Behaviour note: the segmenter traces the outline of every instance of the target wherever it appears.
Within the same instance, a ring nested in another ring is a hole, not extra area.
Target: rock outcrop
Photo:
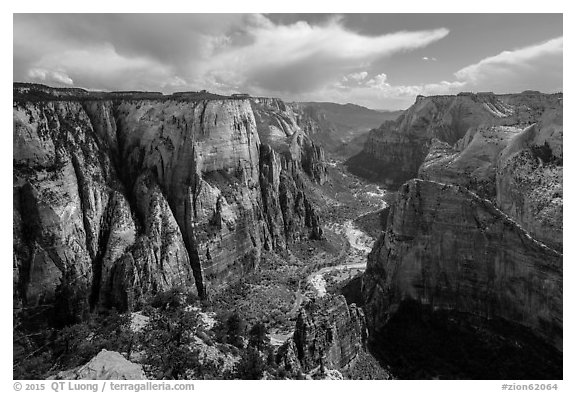
[[[57,319],[79,319],[88,308],[113,306],[128,310],[145,294],[178,286],[195,287],[201,296],[207,295],[210,286],[235,278],[258,264],[261,248],[284,248],[290,243],[308,237],[322,237],[320,221],[306,195],[307,182],[322,182],[325,177],[322,150],[310,142],[300,129],[294,139],[284,135],[289,154],[272,144],[262,144],[271,129],[256,123],[251,101],[246,99],[195,100],[185,96],[167,96],[144,93],[128,95],[68,91],[43,87],[39,90],[32,85],[15,86],[13,143],[14,147],[14,301],[27,307],[55,304]]]
[[[147,380],[141,365],[133,363],[125,359],[120,353],[103,349],[101,352],[84,365],[76,369],[62,372],[52,379],[76,380]]]
[[[515,126],[522,128],[538,121],[546,109],[562,107],[562,94],[545,94],[535,93],[500,95],[489,93],[462,93],[455,96],[433,96],[429,97],[419,96],[414,104],[395,121],[385,122],[377,129],[371,131],[362,152],[347,161],[348,169],[358,175],[396,187],[416,176],[420,167],[428,153],[431,142],[434,138],[452,145],[467,134],[471,128],[482,126]]]
[[[364,312],[354,304],[348,305],[342,295],[336,296],[331,295],[313,299],[302,308],[298,316],[294,335],[280,348],[278,357],[279,363],[284,366],[287,371],[307,373],[331,369],[341,370],[350,366],[361,351],[365,350],[367,334]]]
[[[437,310],[453,310],[489,319],[498,318],[530,328],[547,342],[562,350],[562,255],[533,238],[515,222],[491,203],[463,187],[422,180],[411,180],[400,188],[396,202],[392,205],[386,230],[374,247],[369,257],[363,285],[365,304],[364,308],[371,335],[381,329],[404,300],[413,300]]]

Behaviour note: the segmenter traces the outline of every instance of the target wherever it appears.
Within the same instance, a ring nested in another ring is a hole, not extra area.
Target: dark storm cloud
[[[240,26],[244,16],[231,14],[83,14],[16,14],[14,18],[15,26],[15,44],[33,44],[21,42],[20,37],[27,38],[39,37],[44,42],[51,41],[56,47],[95,46],[105,43],[110,43],[121,56],[144,56],[163,62],[173,63],[178,65],[198,56],[210,37],[222,35],[235,26]],[[49,52],[52,48],[47,47],[43,49],[35,48],[41,51]]]
[[[126,88],[139,86],[139,82],[128,72],[132,71],[139,77],[146,77],[144,69],[150,69],[150,78],[180,78],[188,76],[197,62],[210,55],[213,48],[231,31],[240,26],[244,16],[212,14],[194,15],[162,14],[64,14],[15,14],[14,19],[14,65],[15,79],[26,79],[31,71],[41,69],[49,74],[54,71],[75,75],[75,83],[94,88],[108,88],[119,84]],[[90,55],[94,64],[101,67],[100,71],[90,66]],[[123,83],[120,74],[124,74],[126,79]],[[162,87],[162,83],[158,80],[157,89]],[[142,81],[142,85],[155,84]],[[82,67],[88,67],[83,73]]]

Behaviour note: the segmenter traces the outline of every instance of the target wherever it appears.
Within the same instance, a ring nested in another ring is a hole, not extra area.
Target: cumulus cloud
[[[72,85],[74,84],[73,80],[64,72],[60,71],[49,70],[41,68],[33,68],[28,71],[28,76],[33,79],[35,79],[49,83],[52,82],[57,84]]]
[[[448,30],[443,28],[432,30],[409,32],[400,32],[376,36],[366,36],[346,29],[338,17],[320,25],[314,25],[301,21],[287,25],[277,25],[263,17],[256,24],[248,25],[245,31],[249,43],[236,47],[228,47],[205,64],[205,72],[216,79],[232,85],[251,86],[274,92],[301,93],[308,92],[340,79],[351,70],[359,66],[396,53],[423,47],[448,35]]]
[[[14,14],[14,80],[43,82],[48,84],[110,90],[159,90],[164,92],[205,89],[224,94],[240,91],[256,95],[279,96],[289,100],[331,100],[339,102],[356,102],[370,107],[389,108],[408,107],[418,94],[452,94],[464,90],[505,92],[535,89],[546,91],[562,89],[562,37],[533,45],[496,54],[456,71],[451,79],[444,76],[437,81],[415,84],[394,84],[395,72],[386,68],[386,58],[425,48],[447,36],[450,30],[441,28],[418,31],[400,31],[377,35],[363,34],[348,28],[343,17],[319,18],[315,23],[303,21],[283,23],[277,19],[258,14],[32,14]],[[416,53],[423,62],[436,62],[437,58]]]
[[[294,94],[309,92],[340,80],[348,74],[348,81],[359,83],[369,74],[358,69],[386,56],[423,47],[441,39],[450,32],[444,28],[419,31],[405,31],[373,36],[364,35],[346,28],[341,17],[334,17],[321,23],[313,24],[303,21],[287,24],[276,23],[262,14],[237,15],[113,14],[109,15],[89,14],[77,15],[15,14],[14,19],[14,76],[16,80],[31,79],[62,84],[73,84],[98,89],[135,89],[170,90],[174,88],[204,88],[226,93],[235,90],[271,95]],[[57,77],[67,75],[69,79]]]
[[[368,72],[364,71],[360,72],[358,72],[349,74],[343,77],[343,81],[353,81],[360,82],[366,78],[368,76]]]
[[[465,83],[458,81],[443,81],[436,83],[431,83],[408,85],[395,85],[389,82],[387,75],[382,73],[371,78],[361,85],[347,89],[338,89],[330,88],[326,89],[321,93],[341,103],[346,100],[373,108],[403,109],[411,105],[417,95],[428,95],[451,94],[461,91]]]
[[[518,92],[529,89],[533,89],[545,91],[562,91],[562,63],[563,41],[561,37],[541,43],[509,51],[505,51],[493,56],[488,57],[454,72],[454,80],[410,85],[396,85],[390,82],[387,74],[381,73],[370,78],[366,78],[361,85],[348,87],[336,85],[323,90],[322,94],[341,101],[347,98],[362,105],[378,107],[378,102],[382,103],[380,107],[397,108],[404,108],[410,105],[417,95],[455,94],[462,91],[492,91],[498,93]]]
[[[552,86],[562,89],[562,78],[563,36],[542,43],[508,51],[504,51],[497,55],[485,58],[475,64],[470,65],[461,69],[455,73],[456,78],[470,86],[502,92],[508,92],[529,89],[548,89]]]

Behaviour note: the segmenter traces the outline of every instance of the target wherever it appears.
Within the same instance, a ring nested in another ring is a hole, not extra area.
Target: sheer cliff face
[[[408,134],[429,151],[415,175],[421,179],[409,181],[402,186],[391,209],[386,229],[370,254],[363,289],[369,326],[375,332],[383,327],[404,301],[413,300],[434,310],[450,310],[489,319],[498,318],[528,327],[549,343],[562,350],[562,225],[563,198],[562,185],[562,97],[557,95],[527,94],[502,96],[484,96],[431,97],[435,100],[445,100],[449,105],[437,112],[423,110],[438,107],[422,97],[400,122],[390,125],[403,132],[381,135],[388,141]],[[453,114],[453,104],[458,101],[471,104],[464,118],[474,120],[454,129],[466,132],[456,141],[432,123],[448,124],[446,114]],[[398,151],[417,151],[401,141]],[[409,162],[396,155],[398,165]]]
[[[208,101],[192,106],[188,103],[170,101],[161,103],[152,101],[134,102],[122,102],[116,107],[118,126],[122,131],[119,142],[123,163],[128,169],[126,179],[135,179],[142,173],[150,173],[158,182],[176,219],[194,271],[197,285],[201,294],[205,289],[206,282],[214,282],[250,268],[258,261],[261,242],[267,234],[257,225],[262,219],[260,210],[259,163],[259,139],[249,101]]]
[[[286,242],[297,240],[298,227],[312,227],[311,237],[318,239],[322,237],[322,231],[319,220],[306,196],[307,178],[321,185],[328,179],[323,148],[312,142],[308,135],[298,126],[299,113],[282,101],[274,98],[256,98],[251,100],[256,123],[262,144],[260,152],[260,180],[262,187],[262,195],[263,209],[270,228],[270,243],[264,245],[274,248],[284,248]]]
[[[451,145],[463,137],[472,128],[484,125],[515,125],[526,126],[537,121],[546,108],[561,106],[561,95],[534,94],[496,95],[489,93],[461,94],[457,96],[444,96],[418,97],[415,103],[395,121],[386,122],[379,128],[371,131],[362,152],[348,160],[348,168],[356,174],[397,187],[407,180],[415,177],[429,150],[431,140],[435,138]]]
[[[310,135],[312,130],[323,126],[319,123],[308,119],[308,127],[301,127],[302,119],[305,115],[297,105],[288,105],[279,99],[269,98],[256,98],[251,100],[257,125],[262,142],[273,148],[282,158],[282,167],[285,172],[303,171],[319,184],[323,184],[327,178],[327,171],[325,163],[325,154],[323,148],[312,141]]]
[[[174,100],[93,100],[88,98],[76,101],[70,97],[64,101],[20,100],[14,103],[14,270],[15,300],[29,306],[52,304],[64,315],[76,318],[89,306],[114,306],[124,309],[132,307],[144,294],[177,286],[197,287],[199,294],[205,294],[208,284],[217,284],[254,267],[259,261],[261,247],[285,247],[288,242],[311,236],[322,236],[318,218],[305,196],[305,188],[299,166],[291,158],[279,159],[276,151],[262,145],[250,102],[246,100],[182,101]],[[293,166],[290,176],[282,174]]]
[[[436,139],[432,144],[428,155],[419,170],[418,177],[439,182],[458,184],[466,187],[483,197],[491,200],[498,207],[520,224],[535,237],[558,250],[562,251],[563,175],[562,130],[562,108],[548,110],[537,123],[525,128],[514,126],[482,126],[473,128],[459,141],[453,147]]]
[[[562,344],[562,255],[535,240],[517,224],[490,203],[462,187],[421,180],[412,180],[402,186],[390,213],[386,230],[370,254],[363,286],[368,327],[377,333],[404,300],[415,300],[436,309],[454,310],[486,318],[502,318],[528,327],[561,350]]]

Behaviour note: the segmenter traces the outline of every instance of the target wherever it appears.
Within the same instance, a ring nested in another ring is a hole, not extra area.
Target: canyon
[[[238,350],[253,344],[233,344],[220,333],[234,310],[251,328],[262,323],[273,354],[267,357],[285,374],[263,373],[265,379],[280,375],[307,379],[378,378],[525,378],[534,369],[520,370],[523,363],[534,365],[538,352],[547,354],[544,366],[535,374],[544,379],[561,376],[563,340],[563,96],[530,91],[517,94],[463,93],[453,96],[418,96],[415,103],[402,113],[371,110],[350,104],[288,103],[276,98],[216,95],[211,93],[97,92],[15,83],[13,113],[13,279],[15,316],[44,315],[46,325],[58,329],[86,321],[98,312],[145,313],[162,293],[193,292],[188,308],[212,323],[194,328],[195,342],[216,363],[221,360],[231,370],[245,360]],[[511,366],[496,358],[487,363],[484,357],[510,349],[518,363]],[[454,353],[444,350],[447,335],[456,342]]]

